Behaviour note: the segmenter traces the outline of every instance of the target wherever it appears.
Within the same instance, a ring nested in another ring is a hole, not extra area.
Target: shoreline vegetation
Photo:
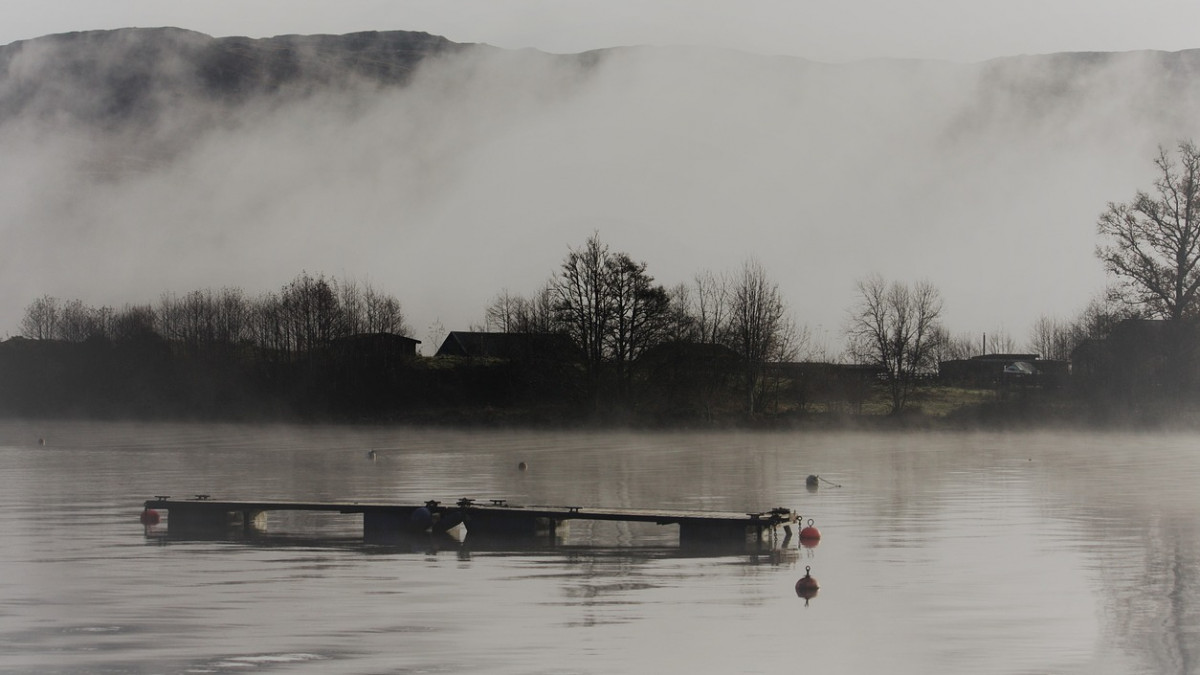
[[[1110,202],[1098,218],[1096,255],[1113,282],[1072,319],[1040,316],[1023,346],[1002,331],[949,333],[940,290],[929,280],[898,281],[873,274],[857,279],[840,346],[822,343],[793,313],[778,282],[753,255],[731,270],[699,270],[691,280],[663,286],[643,262],[602,242],[598,232],[568,252],[543,286],[524,296],[500,289],[477,326],[448,333],[435,319],[422,357],[399,299],[368,284],[302,273],[278,290],[251,297],[235,287],[163,295],[158,303],[112,308],[43,296],[27,306],[17,336],[0,342],[0,417],[404,424],[463,426],[805,429],[1106,428],[1200,428],[1200,148],[1182,139],[1173,151],[1159,147],[1151,185],[1126,202]],[[0,64],[18,64],[0,98],[0,125],[34,119],[46,138],[102,138],[76,160],[106,186],[207,146],[183,142],[298,103],[333,100],[337,111],[357,109],[387,92],[414,86],[461,87],[442,70],[416,71],[427,57],[498,55],[502,50],[406,32],[220,40],[174,28],[71,33],[0,47]],[[987,71],[1013,80],[1012,92],[1046,109],[1045,91],[1062,89],[1064,104],[1076,100],[1069,84],[1118,56],[1055,56],[1047,78],[1028,78],[1026,67]],[[541,56],[574,82],[585,83],[605,54]],[[1152,62],[1176,101],[1180,55],[1166,55]],[[286,233],[323,230],[337,223],[293,220],[289,211]],[[248,204],[260,205],[274,196],[254,179]],[[770,227],[746,243],[762,248],[779,245]],[[189,224],[187,242],[218,224],[211,218]],[[141,223],[138,217],[120,210],[87,217]],[[419,176],[430,156],[415,150],[410,168]],[[219,210],[258,219],[258,207]],[[212,255],[224,255],[230,245],[215,235]],[[810,294],[823,290],[792,282],[788,289]],[[433,273],[431,258],[421,257],[412,266]],[[31,268],[13,274],[33,278],[49,273]]]
[[[1046,341],[1056,359],[1033,353],[971,354],[971,341],[953,338],[940,326],[941,295],[925,282],[912,286],[871,277],[861,282],[845,353],[833,360],[821,360],[806,331],[792,323],[778,287],[752,259],[738,273],[698,275],[695,285],[665,289],[625,253],[611,253],[595,234],[582,247],[570,250],[559,274],[528,299],[502,291],[486,309],[485,325],[503,330],[433,331],[434,356],[420,356],[398,300],[367,285],[303,273],[277,291],[251,298],[235,287],[163,296],[158,305],[95,308],[43,295],[27,307],[20,335],[0,342],[0,418],[361,424],[483,428],[577,428],[843,430],[1199,429],[1200,321],[1136,318],[1094,306],[1074,324],[1059,324]]]
[[[226,350],[222,359],[213,354],[197,354],[159,339],[132,345],[94,339],[79,343],[14,338],[0,343],[0,417],[12,419],[71,419],[169,422],[347,424],[474,428],[698,430],[903,431],[1098,429],[1200,429],[1200,410],[1180,400],[1100,397],[1071,385],[1033,380],[993,382],[986,386],[962,387],[928,378],[915,388],[905,409],[893,413],[887,383],[877,377],[857,388],[817,376],[768,376],[766,385],[772,393],[754,414],[747,413],[734,379],[723,379],[724,387],[705,391],[692,380],[679,388],[635,387],[635,399],[624,403],[588,394],[585,369],[578,362],[566,366],[493,358],[407,356],[385,367],[380,354],[349,356],[333,347],[308,360],[272,362],[246,358],[246,351]],[[682,369],[693,372],[711,372],[711,364],[690,364]]]
[[[119,310],[43,296],[27,306],[20,335],[0,342],[0,418],[76,418],[113,420],[371,424],[487,428],[786,429],[810,430],[1109,429],[1200,429],[1200,323],[1189,316],[1152,320],[1095,302],[1076,322],[1056,323],[1034,341],[1052,354],[1016,353],[1010,338],[999,353],[974,354],[970,339],[954,338],[941,326],[941,294],[926,281],[910,285],[873,276],[860,281],[843,352],[831,361],[791,319],[778,287],[754,259],[732,274],[698,274],[694,286],[663,287],[626,253],[613,253],[594,234],[582,247],[570,249],[557,274],[530,298],[500,292],[485,310],[485,328],[447,332],[431,325],[432,356],[420,356],[398,299],[366,285],[304,272],[277,291],[250,298],[236,287],[163,296],[157,305],[128,305]]]

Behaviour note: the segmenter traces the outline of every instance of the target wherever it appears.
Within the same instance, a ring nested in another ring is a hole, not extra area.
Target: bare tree
[[[1106,338],[1119,323],[1127,319],[1137,319],[1148,318],[1139,309],[1120,300],[1110,289],[1093,297],[1085,307],[1068,325],[1068,340],[1072,350],[1084,341]]]
[[[791,317],[784,317],[779,325],[776,338],[773,342],[767,361],[769,363],[789,363],[810,358],[814,353],[812,335],[807,326],[798,326]],[[782,377],[769,378],[764,377],[760,387],[762,392],[760,409],[765,409],[765,405],[773,405],[778,408],[780,390],[785,381]],[[799,398],[800,405],[804,405],[803,394]],[[799,386],[793,379],[793,387]]]
[[[1018,349],[1016,340],[1005,329],[999,328],[988,332],[983,335],[982,347],[987,353],[994,354],[1008,354],[1015,353]]]
[[[1171,319],[1196,316],[1200,311],[1197,305],[1197,295],[1200,290],[1200,152],[1191,141],[1179,143],[1176,163],[1161,146],[1155,164],[1158,172],[1153,195],[1139,190],[1130,203],[1110,203],[1098,221],[1098,232],[1106,240],[1095,250],[1107,271],[1117,277],[1128,299],[1146,308],[1151,315]]]
[[[112,323],[110,337],[116,342],[132,342],[149,338],[158,338],[155,329],[155,313],[152,307],[148,305],[127,305],[123,310],[115,314]]]
[[[216,306],[216,323],[215,338],[222,343],[237,344],[249,339],[250,334],[249,325],[251,309],[249,303],[241,289],[230,287],[223,288],[214,299]]]
[[[312,276],[303,271],[298,277],[284,287],[280,295],[285,320],[291,325],[292,353],[306,353],[328,344],[330,340],[339,335],[337,329],[340,323],[340,306],[333,288],[323,275]]]
[[[169,293],[163,293],[160,297],[158,309],[155,313],[156,330],[160,335],[169,340],[176,340],[180,339],[182,321],[177,297]]]
[[[1126,319],[1145,318],[1134,307],[1119,299],[1119,293],[1114,294],[1110,289],[1098,294],[1072,319],[1062,320],[1046,315],[1040,316],[1031,328],[1028,349],[1039,354],[1042,358],[1058,360],[1069,360],[1073,351],[1084,341],[1105,338],[1118,323]]]
[[[554,282],[556,315],[562,326],[583,352],[590,372],[594,377],[605,356],[604,345],[612,315],[612,297],[609,291],[609,281],[607,262],[610,256],[608,247],[600,242],[598,235],[594,233],[581,248],[570,250]]]
[[[617,253],[606,262],[613,317],[610,326],[606,351],[610,360],[615,364],[620,397],[628,397],[632,390],[632,373],[631,364],[649,349],[663,342],[667,333],[668,312],[670,305],[668,294],[662,286],[654,284],[654,279],[646,272],[646,263],[633,261],[626,253]]]
[[[936,369],[936,348],[940,331],[938,322],[942,309],[940,293],[926,280],[911,286],[893,281],[890,285],[877,274],[857,282],[858,300],[851,310],[848,327],[849,351],[859,362],[875,364],[883,370],[888,382],[893,415],[903,410],[921,375]]]
[[[626,253],[618,253],[607,260],[608,282],[613,314],[608,342],[608,352],[612,360],[619,364],[626,364],[635,360],[648,348],[660,343],[666,333],[669,298],[664,288],[653,283],[655,279],[646,272],[646,263],[633,261]]]
[[[439,317],[436,317],[427,328],[426,337],[431,349],[435,352],[439,349],[447,334],[447,332]]]
[[[1030,351],[1038,354],[1041,358],[1055,360],[1068,360],[1074,345],[1071,344],[1069,324],[1053,317],[1043,314],[1037,319],[1032,327],[1028,345]]]
[[[727,344],[740,355],[743,366],[743,392],[746,398],[747,410],[751,415],[756,411],[766,364],[788,351],[787,338],[793,334],[785,317],[786,307],[776,283],[770,280],[761,264],[754,260],[748,260],[743,266],[729,290],[728,327],[725,332]]]
[[[716,344],[725,342],[725,332],[728,328],[728,315],[730,304],[730,292],[731,282],[726,275],[717,276],[708,270],[696,276],[694,282],[696,291],[693,309],[699,342]]]
[[[32,339],[54,339],[77,342],[93,338],[101,338],[115,340],[129,340],[156,332],[155,328],[159,323],[155,311],[149,306],[136,306],[126,305],[123,310],[117,311],[110,307],[93,308],[76,299],[64,303],[50,296],[42,296],[27,307],[21,324],[22,336]]]
[[[222,288],[219,292],[208,289],[190,291],[181,298],[172,294],[165,294],[160,298],[159,309],[155,317],[159,333],[168,339],[182,343],[194,351],[210,348],[216,345],[232,345],[251,338],[251,307],[240,288]]]
[[[379,291],[368,284],[363,289],[363,301],[365,312],[363,331],[370,333],[389,333],[406,336],[411,334],[411,329],[407,322],[399,300],[393,296]]]
[[[552,279],[532,296],[528,298],[511,293],[508,289],[504,289],[494,297],[485,309],[484,322],[481,330],[511,333],[548,333],[557,332],[560,328],[556,317],[557,279]]]
[[[290,325],[285,319],[283,305],[279,295],[274,293],[265,293],[251,305],[251,338],[265,354],[269,358],[290,359],[292,341],[290,335]]]
[[[610,375],[615,377],[618,397],[626,397],[630,392],[632,372],[628,366],[644,352],[664,340],[669,300],[666,291],[646,272],[646,263],[634,261],[627,253],[611,253],[595,232],[581,248],[570,250],[552,284],[556,324],[582,349],[596,404],[600,402],[602,385],[611,383]]]
[[[555,310],[555,294],[553,281],[548,281],[541,289],[531,297],[522,301],[518,309],[517,326],[520,332],[535,333],[554,333],[563,331],[562,325],[558,322]]]
[[[93,335],[98,333],[95,310],[87,306],[81,301],[76,299],[65,302],[61,307],[60,314],[58,338],[69,342],[81,342]]]
[[[111,306],[102,306],[97,308],[88,308],[88,338],[96,338],[111,339],[114,333],[115,318],[117,313]]]
[[[968,333],[961,333],[953,335],[943,327],[939,326],[935,340],[936,361],[944,361],[968,359],[981,352],[981,345]]]
[[[692,290],[686,283],[679,283],[668,291],[668,306],[667,310],[665,340],[680,342],[700,342],[700,335],[699,322],[692,312],[693,302]]]
[[[27,306],[21,324],[21,336],[31,339],[52,339],[58,336],[60,319],[59,304],[57,299],[48,295],[44,295]]]
[[[341,312],[341,332],[345,335],[355,335],[368,332],[366,325],[366,312],[364,293],[358,283],[352,280],[345,280],[335,285]]]
[[[198,350],[201,345],[213,342],[216,334],[217,312],[211,290],[195,290],[186,294],[181,298],[171,294],[165,294],[160,298],[159,325],[164,337],[184,344],[194,351]]]
[[[505,333],[519,332],[518,327],[519,319],[524,301],[520,296],[512,294],[505,288],[495,296],[485,310],[485,325],[487,329]]]

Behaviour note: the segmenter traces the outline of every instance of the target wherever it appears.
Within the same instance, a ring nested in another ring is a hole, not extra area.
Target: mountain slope
[[[532,295],[568,251],[593,233],[639,260],[666,286],[690,282],[697,272],[730,270],[754,256],[779,283],[797,319],[835,351],[855,280],[873,272],[901,280],[927,278],[944,291],[950,330],[1010,334],[1018,344],[1039,314],[1069,317],[1105,284],[1094,254],[1096,217],[1108,201],[1122,201],[1150,185],[1157,148],[1200,135],[1200,51],[1022,56],[972,64],[884,60],[835,65],[709,49],[632,47],[569,56],[456,44],[439,37],[403,32],[217,39],[179,29],[132,29],[51,36],[0,47],[0,333],[17,326],[23,307],[44,293],[96,305],[155,301],[160,293],[233,285],[254,293],[275,288],[304,269],[365,278],[403,300],[413,325],[469,328],[499,289]]]
[[[359,33],[340,36],[283,36],[261,39],[236,37],[214,38],[195,32],[172,28],[80,32],[49,36],[0,47],[0,119],[22,116],[53,117],[110,127],[131,121],[144,122],[156,120],[166,107],[186,106],[201,101],[235,105],[262,96],[293,98],[323,87],[343,88],[359,82],[389,87],[406,83],[422,60],[470,48],[426,33],[400,31]]]

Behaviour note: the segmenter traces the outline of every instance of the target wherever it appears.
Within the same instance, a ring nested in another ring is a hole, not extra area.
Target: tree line
[[[721,344],[737,353],[742,370],[739,378],[747,410],[753,414],[766,390],[765,365],[811,355],[810,334],[791,320],[778,288],[755,261],[748,261],[738,273],[728,275],[700,274],[692,284],[665,289],[654,285],[644,263],[634,263],[626,253],[611,254],[595,235],[583,247],[571,250],[559,273],[529,299],[502,292],[486,310],[486,324],[507,331],[566,330],[586,352],[590,369],[599,374],[606,363],[622,382],[630,362],[644,350],[664,341]],[[1100,243],[1094,252],[1115,283],[1094,296],[1075,318],[1061,319],[1042,314],[1035,322],[1023,348],[1045,359],[1069,361],[1076,348],[1088,341],[1102,340],[1126,319],[1160,319],[1179,322],[1200,320],[1200,152],[1192,141],[1181,141],[1173,154],[1161,146],[1154,161],[1156,172],[1152,191],[1139,190],[1129,202],[1110,202],[1096,221]],[[835,359],[878,367],[894,413],[903,410],[921,378],[937,370],[939,361],[968,358],[988,348],[969,335],[951,335],[942,322],[943,301],[937,288],[925,280],[905,284],[873,275],[856,281],[856,296],[844,327],[845,350]],[[1186,360],[1195,357],[1195,340],[1184,340],[1163,356],[1181,368],[1190,367]],[[993,332],[990,353],[1017,352],[1017,341],[1003,332]]]
[[[182,295],[164,294],[156,304],[127,305],[120,310],[42,296],[27,307],[21,323],[22,338],[0,343],[0,414],[152,417],[325,419],[387,416],[389,408],[416,399],[412,391],[438,389],[430,383],[414,384],[424,375],[409,378],[409,389],[396,387],[402,369],[394,360],[368,358],[381,347],[371,342],[346,342],[355,335],[398,335],[409,331],[399,301],[367,284],[303,272],[278,290],[250,298],[241,289],[197,290]]]
[[[410,333],[399,300],[365,283],[327,278],[304,271],[280,289],[251,299],[239,288],[193,290],[183,295],[164,294],[156,305],[127,305],[118,311],[110,307],[89,307],[77,299],[64,301],[47,295],[37,299],[24,310],[20,334],[27,339],[78,342],[97,339],[124,343],[155,336],[193,350],[223,346],[250,345],[277,358],[298,358],[337,338],[364,333],[393,333],[402,335]]]
[[[690,284],[678,284],[668,289],[655,281],[644,262],[636,261],[626,252],[615,252],[594,233],[582,246],[571,248],[560,266],[542,288],[527,298],[502,290],[486,308],[483,328],[503,332],[530,333],[561,333],[570,337],[582,354],[591,401],[597,406],[606,401],[629,406],[635,394],[635,363],[650,351],[667,345],[704,344],[721,346],[737,357],[738,372],[721,374],[735,382],[748,414],[757,413],[769,386],[764,374],[768,364],[796,359],[809,344],[808,332],[798,328],[789,315],[781,290],[757,260],[747,260],[736,272],[720,274],[704,271]]]
[[[559,371],[552,379],[524,372],[509,380],[536,384],[539,394],[594,410],[632,409],[649,404],[649,397],[679,397],[678,392],[663,392],[662,380],[703,399],[706,410],[726,398],[751,417],[775,403],[788,383],[775,366],[814,357],[811,333],[793,319],[778,285],[754,258],[729,273],[700,272],[689,282],[666,287],[655,281],[646,264],[611,248],[595,233],[580,246],[572,247],[544,285],[528,297],[501,291],[485,309],[482,329],[506,333],[557,334],[568,337],[579,353],[578,372]],[[156,304],[96,308],[43,295],[28,306],[21,322],[22,338],[70,343],[163,344],[184,355],[230,354],[257,363],[309,362],[320,355],[330,378],[330,346],[340,339],[358,335],[411,333],[399,300],[367,284],[303,272],[278,290],[251,298],[237,288],[196,290],[182,295],[164,294]],[[1191,142],[1181,142],[1175,156],[1160,148],[1153,191],[1138,191],[1130,202],[1109,204],[1099,218],[1097,256],[1115,281],[1071,320],[1038,317],[1025,348],[1046,358],[1064,360],[1084,341],[1104,338],[1122,319],[1147,317],[1189,322],[1200,315],[1200,153]],[[939,290],[926,280],[907,283],[871,275],[858,280],[843,332],[844,348],[829,360],[872,367],[892,412],[902,412],[918,387],[943,361],[968,357],[983,350],[971,335],[951,335],[942,322],[943,303]],[[443,373],[425,383],[451,401],[455,387],[479,386],[478,372],[455,382]],[[990,352],[1015,352],[1017,342],[1003,333],[992,332]],[[382,386],[401,386],[394,372]],[[713,348],[683,350],[688,344]],[[498,388],[492,372],[485,380]]]

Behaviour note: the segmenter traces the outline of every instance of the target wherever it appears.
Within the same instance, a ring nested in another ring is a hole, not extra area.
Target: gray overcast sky
[[[62,193],[82,151],[70,133],[43,139],[10,134],[0,160],[0,184],[14,187],[0,206],[0,251],[21,251],[0,267],[0,336],[16,328],[22,308],[41,294],[78,299],[95,306],[154,302],[158,294],[232,285],[254,294],[282,285],[301,269],[367,280],[400,298],[419,340],[435,322],[455,331],[470,328],[499,288],[529,296],[543,284],[567,250],[599,231],[607,244],[647,262],[659,282],[671,286],[704,271],[729,271],[753,256],[778,280],[798,321],[813,329],[818,343],[835,347],[856,280],[871,272],[904,282],[926,277],[943,291],[952,332],[1006,332],[1022,343],[1037,316],[1074,317],[1107,282],[1095,255],[1095,221],[1106,202],[1124,200],[1152,183],[1155,147],[1200,135],[1200,89],[1166,81],[1155,60],[1131,53],[1080,81],[1061,104],[1047,109],[1006,89],[995,91],[973,79],[981,69],[887,62],[806,71],[793,62],[686,50],[640,50],[614,55],[584,86],[554,93],[562,75],[517,51],[478,65],[465,58],[345,119],[331,106],[303,106],[207,135],[170,165]],[[1180,50],[1200,47],[1200,0],[1150,0],[1136,5],[1105,0],[936,0],[829,2],[762,0],[343,0],[214,0],[186,3],[163,0],[0,0],[0,43],[82,29],[176,26],[215,36],[344,33],[362,30],[424,30],[453,40],[566,53],[623,45],[701,45],[835,62],[894,57],[973,62],[1002,56],[1070,51]],[[1011,60],[1009,77],[1043,77],[1040,62]],[[443,269],[470,270],[447,283],[429,283]],[[437,77],[461,83],[444,89]]]
[[[343,0],[335,3],[310,0],[207,0],[203,2],[177,2],[162,0],[5,0],[0,11],[0,45],[53,33],[100,28],[175,26],[218,36],[241,35],[259,37],[291,33],[343,33],[361,30],[422,30],[462,42],[482,42],[506,48],[531,47],[560,54],[619,45],[706,45],[837,62],[879,57],[920,58],[973,61],[1001,56],[1069,51],[1178,50],[1199,47],[1200,3],[1195,0],[894,0],[538,0]]]

